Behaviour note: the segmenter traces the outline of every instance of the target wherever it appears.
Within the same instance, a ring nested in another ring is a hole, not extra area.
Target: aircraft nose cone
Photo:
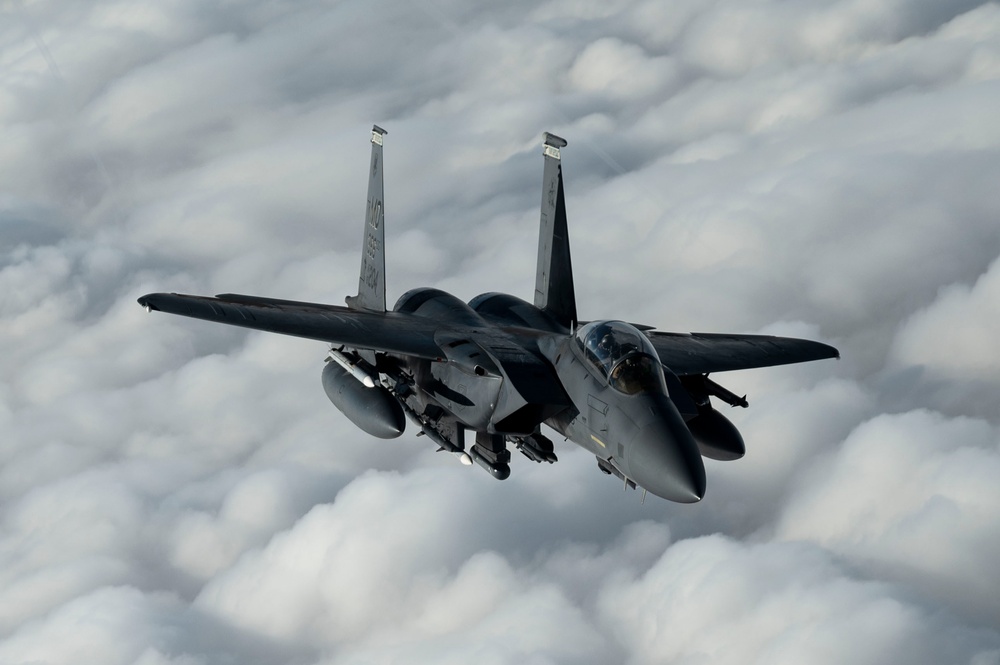
[[[656,495],[675,502],[692,503],[700,501],[704,495],[706,487],[706,477],[704,465],[696,444],[679,413],[673,408],[673,413],[642,427],[629,446],[628,463],[631,477],[641,486]]]

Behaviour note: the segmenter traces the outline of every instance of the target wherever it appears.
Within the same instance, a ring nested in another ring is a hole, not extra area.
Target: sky
[[[973,0],[699,1],[386,2],[6,0],[0,11],[0,663],[142,664],[551,663],[1000,664],[1000,348],[1000,4]],[[325,345],[144,312],[134,301],[145,292],[244,293],[339,304],[357,288],[371,124],[384,126],[388,301],[416,286],[436,286],[467,300],[486,290],[532,297],[545,130],[569,140],[562,152],[580,317],[626,319],[665,330],[764,333],[807,337],[838,346],[841,360],[712,376],[750,402],[749,410],[723,408],[747,440],[747,456],[736,462],[707,461],[708,493],[700,504],[680,505],[626,491],[582,450],[557,438],[558,464],[542,466],[516,455],[507,482],[458,464],[412,434],[381,442],[357,430],[327,401],[319,383]]]

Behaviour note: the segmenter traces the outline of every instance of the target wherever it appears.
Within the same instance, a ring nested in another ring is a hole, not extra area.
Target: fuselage
[[[372,436],[388,439],[402,435],[409,417],[425,436],[466,464],[477,463],[501,481],[510,475],[510,446],[536,462],[557,462],[553,443],[539,429],[544,423],[595,455],[600,469],[631,487],[638,486],[678,503],[698,501],[705,492],[705,470],[700,456],[726,461],[742,457],[746,447],[736,427],[712,407],[710,396],[732,406],[747,407],[747,401],[708,378],[711,373],[838,357],[836,349],[816,342],[768,336],[662,332],[617,321],[578,322],[561,162],[565,139],[545,132],[538,250],[533,303],[501,293],[484,293],[467,303],[439,289],[419,288],[405,293],[390,312],[386,302],[383,155],[385,129],[373,125],[358,294],[346,297],[347,307],[232,293],[213,297],[163,293],[148,294],[138,299],[143,308],[241,327],[318,340],[331,344],[321,379],[328,397],[353,423]]]
[[[510,475],[510,446],[537,463],[558,461],[553,444],[539,429],[544,423],[596,456],[599,469],[622,480],[626,487],[641,487],[674,502],[695,502],[705,494],[705,470],[700,456],[726,461],[742,457],[746,447],[736,427],[712,407],[710,396],[732,406],[747,407],[747,401],[708,378],[711,373],[839,357],[835,348],[812,341],[759,335],[660,332],[618,321],[578,322],[561,162],[565,139],[544,133],[539,238],[533,303],[501,293],[484,293],[467,303],[439,289],[421,288],[408,291],[390,312],[386,302],[383,155],[385,129],[373,125],[358,293],[346,297],[347,307],[232,293],[214,297],[161,293],[148,294],[138,299],[143,308],[242,327],[318,340],[331,344],[322,373],[323,388],[332,402],[358,427],[375,437],[389,439],[402,435],[409,417],[425,436],[466,464],[477,463],[501,481]]]
[[[644,335],[631,325],[618,321],[590,323],[573,332],[559,325],[541,309],[514,296],[494,293],[480,295],[468,303],[438,289],[417,289],[402,295],[393,310],[434,319],[441,329],[437,341],[447,357],[438,361],[408,357],[394,357],[395,367],[379,367],[397,387],[397,396],[422,425],[454,418],[454,424],[445,422],[434,435],[457,437],[469,430],[488,436],[516,438],[533,436],[543,422],[596,456],[602,469],[664,498],[685,503],[700,500],[705,490],[705,471],[696,443],[669,395],[655,350]],[[456,449],[465,449],[462,440],[451,440]]]

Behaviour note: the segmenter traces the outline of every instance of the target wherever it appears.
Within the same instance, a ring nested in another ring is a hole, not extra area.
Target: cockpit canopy
[[[648,338],[631,325],[620,321],[602,321],[587,324],[576,331],[576,341],[584,357],[613,388],[626,394],[655,391],[666,392],[662,369],[655,350]]]

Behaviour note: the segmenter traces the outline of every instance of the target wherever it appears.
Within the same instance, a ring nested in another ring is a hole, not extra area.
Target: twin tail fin
[[[349,308],[381,312],[386,311],[385,280],[383,163],[382,157],[385,130],[376,125],[372,129],[371,141],[372,147],[368,188],[365,227],[363,240],[361,269],[357,296],[347,296],[346,301]]]
[[[565,140],[551,133],[545,133],[543,146],[544,162],[539,241],[534,304],[570,332],[578,324],[564,193],[560,149],[568,145]],[[384,213],[383,163],[382,157],[385,130],[375,124],[371,137],[372,146],[361,269],[359,279],[358,295],[345,298],[351,309],[386,312],[385,286]]]
[[[547,313],[561,325],[571,331],[576,327],[577,317],[561,164],[560,149],[568,145],[565,140],[546,131],[543,145],[544,161],[539,243],[534,304]]]

